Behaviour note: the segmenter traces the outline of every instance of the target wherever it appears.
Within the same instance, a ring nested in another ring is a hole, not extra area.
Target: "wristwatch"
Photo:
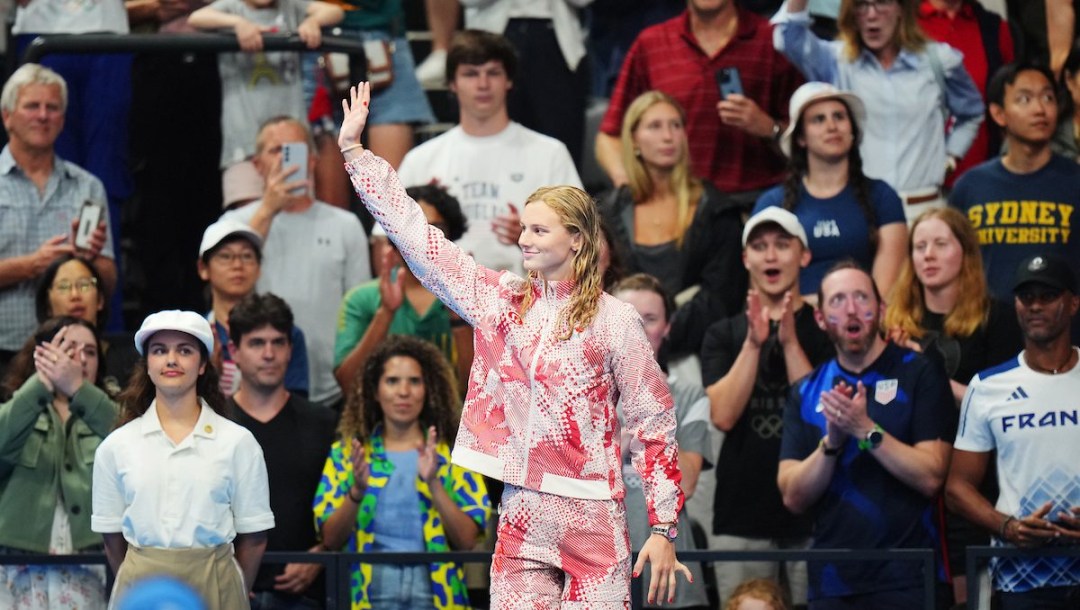
[[[655,534],[663,536],[670,542],[674,542],[678,535],[678,528],[673,524],[659,524],[651,526],[651,534]]]
[[[860,450],[873,450],[878,448],[881,444],[884,438],[884,431],[879,425],[875,424],[866,435],[864,439],[858,441],[858,446]]]

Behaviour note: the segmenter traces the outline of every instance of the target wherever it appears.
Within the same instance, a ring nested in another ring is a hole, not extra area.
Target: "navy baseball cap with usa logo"
[[[1013,291],[1017,292],[1023,285],[1031,283],[1041,284],[1076,294],[1076,278],[1071,266],[1063,259],[1055,255],[1039,254],[1024,259],[1017,268],[1013,285]]]

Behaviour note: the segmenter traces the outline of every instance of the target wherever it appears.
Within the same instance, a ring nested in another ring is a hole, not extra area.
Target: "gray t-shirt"
[[[702,470],[712,468],[707,457],[713,455],[710,440],[709,402],[702,387],[678,379],[673,375],[668,377],[668,385],[673,399],[677,424],[676,438],[680,452],[695,452],[706,458]],[[631,544],[635,551],[640,550],[650,534],[650,527],[641,478],[630,462],[629,452],[623,452],[623,477],[626,493],[624,501]],[[698,562],[685,562],[693,575],[693,584],[687,583],[679,576],[674,603],[664,603],[664,608],[678,608],[708,605],[701,566]],[[693,542],[688,515],[684,508],[679,514],[679,534],[675,542],[676,551],[692,550],[696,548]],[[650,571],[647,566],[641,577],[644,590],[648,592]],[[622,425],[622,413],[620,408],[619,415]]]
[[[222,86],[222,147],[221,164],[223,168],[254,155],[257,130],[263,122],[276,116],[285,115],[305,121],[307,114],[304,107],[299,52],[263,52],[219,53],[219,70]],[[242,17],[256,24],[275,28],[275,33],[295,32],[305,18],[310,2],[306,0],[278,0],[276,8],[254,9],[241,0],[217,0],[209,6],[217,10]]]

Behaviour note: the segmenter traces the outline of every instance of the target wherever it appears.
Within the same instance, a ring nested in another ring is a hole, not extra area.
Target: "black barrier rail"
[[[977,572],[981,565],[986,563],[992,558],[996,557],[1005,558],[1028,557],[1052,557],[1059,556],[1080,558],[1080,546],[1053,546],[1034,549],[1028,548],[977,546],[979,547],[969,546],[966,550],[966,567],[968,596],[967,601],[967,608],[979,608],[979,580]]]
[[[206,52],[219,53],[240,51],[239,43],[233,33],[170,34],[116,34],[95,33],[91,34],[52,34],[39,36],[30,42],[21,59],[22,63],[37,62],[46,55],[58,53],[123,53],[128,52],[151,53],[167,53]],[[307,47],[297,34],[263,34],[265,51],[308,51]],[[363,54],[363,43],[359,39],[324,35],[317,51]]]
[[[381,564],[426,564],[452,561],[460,565],[468,563],[490,563],[491,552],[470,551],[466,552],[416,552],[326,553],[286,552],[266,552],[262,563],[278,564],[287,563],[317,563],[323,565],[326,576],[326,591],[325,606],[327,610],[344,610],[350,606],[350,565],[354,563]],[[935,578],[935,563],[933,549],[861,550],[805,550],[732,551],[700,550],[679,552],[679,561],[684,562],[807,561],[879,561],[888,560],[918,562],[922,564],[925,608],[934,608]],[[0,554],[0,565],[107,565],[104,553],[69,555]],[[632,584],[632,608],[640,608],[643,604],[643,581],[639,579]],[[971,547],[968,554],[969,570],[973,564],[972,550],[987,550],[982,556],[994,555],[1006,549]],[[1072,553],[1063,553],[1080,555],[1080,548],[1074,548]]]

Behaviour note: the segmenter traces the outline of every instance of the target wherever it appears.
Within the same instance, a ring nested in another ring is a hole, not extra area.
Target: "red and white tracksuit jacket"
[[[603,293],[593,324],[562,341],[556,323],[558,311],[567,303],[574,283],[535,280],[531,283],[511,273],[486,269],[428,224],[421,208],[407,196],[391,166],[369,151],[345,165],[360,199],[386,231],[419,281],[473,327],[475,350],[461,422],[452,456],[453,463],[516,486],[571,498],[619,500],[624,496],[620,457],[620,433],[615,408],[620,399],[631,438],[632,463],[641,474],[651,523],[675,522],[683,501],[675,440],[676,420],[668,387],[645,336],[640,318],[633,307]],[[518,315],[524,287],[534,292],[534,303],[524,317]]]

